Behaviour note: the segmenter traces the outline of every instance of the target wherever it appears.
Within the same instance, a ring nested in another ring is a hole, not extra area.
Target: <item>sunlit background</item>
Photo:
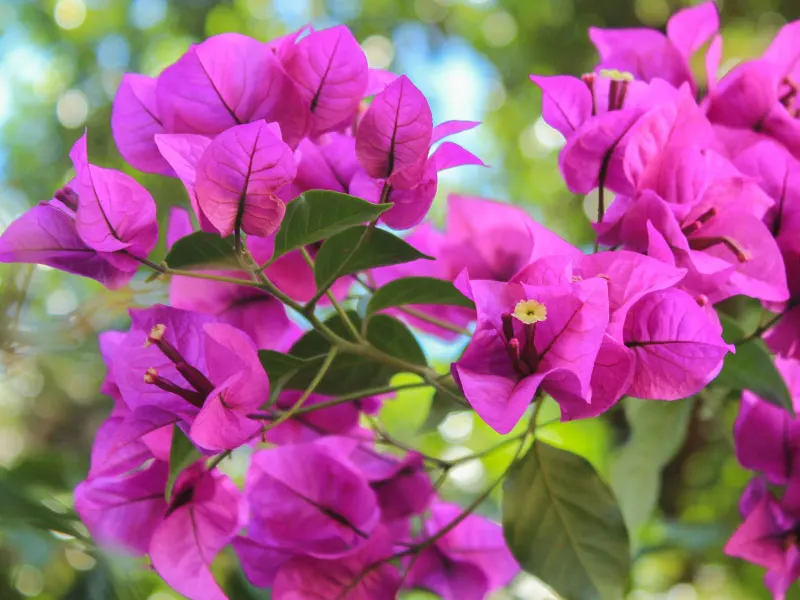
[[[205,0],[0,0],[0,231],[29,206],[50,196],[70,178],[69,147],[88,127],[90,155],[95,164],[123,168],[109,131],[110,103],[124,71],[155,75],[194,43],[217,33],[235,30],[265,41],[312,22],[317,28],[347,22],[363,45],[371,66],[407,73],[431,100],[435,121],[458,119],[482,120],[484,125],[458,140],[492,165],[490,169],[469,167],[443,173],[433,217],[440,221],[447,192],[475,193],[524,205],[534,216],[579,246],[591,240],[584,209],[587,200],[567,193],[555,165],[563,139],[540,119],[540,92],[528,81],[528,74],[581,73],[591,69],[595,59],[586,34],[588,26],[661,26],[681,2],[658,0],[238,0],[223,2]],[[176,597],[138,562],[100,556],[84,539],[79,525],[72,536],[51,532],[71,517],[71,488],[86,474],[92,434],[110,409],[110,400],[96,393],[105,370],[97,352],[96,332],[126,326],[126,308],[166,299],[164,284],[146,284],[139,278],[127,289],[115,292],[47,268],[1,265],[0,270],[0,490],[0,598],[169,600]],[[736,406],[707,396],[695,399],[686,440],[677,439],[675,455],[664,470],[657,514],[639,538],[629,600],[725,600],[766,598],[759,569],[726,559],[720,551],[737,520],[736,503],[748,476],[733,462],[729,432]],[[492,446],[498,437],[469,412],[449,413],[436,403],[430,416],[431,397],[422,392],[408,392],[388,405],[383,415],[394,436],[450,460]],[[742,57],[759,54],[781,23],[800,17],[797,0],[726,0],[722,6],[725,40],[723,71]],[[608,476],[624,439],[624,420],[619,412],[606,419],[548,427],[543,435],[586,457]],[[443,491],[450,499],[466,499],[483,489],[510,459],[510,451],[466,463],[453,471]],[[247,586],[230,555],[221,557],[217,566],[232,599],[265,599],[268,593]],[[186,202],[185,192],[177,181],[134,173],[153,193],[164,216],[169,205]],[[531,578],[521,577],[503,598],[532,599],[553,597]],[[243,468],[240,460],[228,466],[234,475]],[[433,597],[416,591],[409,598]]]

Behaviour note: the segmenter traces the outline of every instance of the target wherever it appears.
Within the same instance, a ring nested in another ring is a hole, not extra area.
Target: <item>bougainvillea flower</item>
[[[713,171],[723,169],[722,165],[714,162],[715,154],[703,155],[702,150],[713,148],[717,145],[714,128],[689,94],[682,94],[674,101],[661,104],[644,115],[631,132],[626,145],[624,160],[624,170],[629,179],[639,191],[650,189],[666,200],[678,204],[692,204],[698,200],[698,196],[711,177],[720,177]]]
[[[368,480],[377,497],[383,519],[388,520],[400,519],[424,513],[434,496],[433,485],[425,469],[423,457],[419,453],[411,452],[401,459],[391,455],[378,452],[365,444],[361,444],[348,456]]]
[[[187,277],[173,277],[170,283],[170,300],[173,307],[214,315],[219,320],[245,332],[260,349],[287,350],[301,334],[300,328],[289,319],[283,306],[276,298],[254,287]],[[170,248],[175,241],[192,233],[193,229],[188,213],[184,208],[171,208],[166,247]],[[206,273],[240,278],[244,281],[249,281],[248,275],[242,272],[212,271]]]
[[[520,569],[506,545],[500,526],[478,515],[473,514],[467,517],[435,542],[430,548],[423,551],[410,570],[408,584],[423,587],[441,595],[444,600],[480,600],[510,582]],[[423,531],[426,538],[436,534],[461,515],[462,510],[458,506],[437,502],[431,509],[431,517],[425,520]]]
[[[200,210],[222,236],[229,236],[239,225],[245,233],[257,236],[267,236],[276,231],[282,220],[285,212],[285,204],[277,194],[279,189],[293,180],[296,174],[296,165],[292,151],[281,138],[279,127],[264,121],[256,122],[232,127],[219,135],[210,143],[196,164],[196,177],[194,185]]]
[[[287,549],[322,558],[332,558],[346,555],[353,552],[363,545],[379,522],[380,514],[376,496],[366,480],[351,463],[323,444],[312,443],[280,447],[255,453],[247,477],[245,491],[251,514],[249,535],[257,541],[264,537]]]
[[[800,72],[796,43],[797,23],[793,22],[784,26],[760,59],[740,63],[724,77],[708,97],[708,117],[715,123],[745,131],[755,131],[778,140],[795,156],[800,156],[800,124],[796,118],[799,108],[797,79]]]
[[[736,165],[746,174],[756,178],[760,186],[774,201],[774,205],[767,214],[765,220],[782,254],[791,298],[800,298],[800,162],[781,146],[773,141],[766,141],[754,145],[736,157]]]
[[[141,407],[133,412],[121,401],[117,401],[111,415],[98,430],[92,448],[89,477],[117,475],[127,472],[139,466],[151,458],[167,462],[169,458],[172,436],[172,425],[179,420],[177,416],[169,412],[153,407]]]
[[[246,334],[227,324],[214,322],[212,317],[168,307],[157,305],[150,309],[131,311],[132,326],[113,362],[114,375],[124,400],[133,411],[143,406],[152,406],[175,414],[190,427],[189,436],[199,445],[211,451],[238,447],[257,432],[260,426],[257,421],[249,419],[247,415],[257,410],[269,397],[269,382],[258,358],[256,346]]]
[[[622,331],[629,310],[642,298],[649,293],[670,288],[679,283],[687,273],[684,269],[676,268],[644,255],[623,250],[612,252],[602,252],[584,256],[579,260],[572,273],[586,279],[593,277],[602,277],[607,281],[610,318],[608,333],[616,339],[622,339]]]
[[[429,277],[447,280],[453,279],[455,275],[451,276],[451,267],[443,261],[442,250],[444,235],[427,222],[418,226],[404,239],[422,253],[436,258],[435,260],[423,259],[371,270],[368,276],[371,283],[377,288],[399,278],[410,277]],[[464,329],[474,318],[475,310],[465,307],[438,305],[411,305],[407,308]],[[421,330],[446,340],[455,339],[458,334],[401,310],[388,308],[387,312],[411,324]]]
[[[185,187],[193,210],[200,225],[201,230],[208,232],[217,232],[215,228],[204,215],[199,205],[195,184],[197,177],[196,165],[212,140],[205,136],[194,134],[157,134],[154,139],[159,152],[170,165]]]
[[[632,306],[626,316],[623,333],[625,346],[633,350],[636,357],[635,375],[627,393],[635,397],[649,399],[672,400],[683,398],[698,392],[714,379],[721,369],[725,355],[736,350],[724,342],[720,323],[714,314],[700,306],[688,293],[672,288],[647,294]]]
[[[335,598],[342,600],[392,600],[397,597],[401,583],[401,578],[397,568],[389,560],[392,555],[392,546],[389,535],[383,528],[374,533],[366,543],[355,552],[346,557],[334,560],[327,560],[306,556],[298,556],[282,564],[277,573],[272,591],[272,597],[276,600],[329,600]]]
[[[243,285],[216,282],[196,278],[174,277],[170,284],[170,299],[173,306],[216,316],[218,320],[245,332],[255,343],[258,348],[283,351],[288,349],[301,333],[300,328],[290,320],[283,305],[272,296],[256,288]],[[245,281],[244,276],[234,272],[215,271],[209,273],[240,277]]]
[[[472,407],[498,433],[508,433],[520,419],[540,387],[560,404],[563,413],[568,419],[572,410],[591,402],[590,385],[593,366],[608,323],[609,313],[606,281],[602,277],[566,284],[543,286],[485,281],[469,281],[469,290],[477,308],[478,324],[474,335],[460,360],[452,365],[452,373]]]
[[[611,206],[603,225],[598,228],[600,242],[609,245],[623,244],[627,248],[647,254],[689,270],[684,286],[693,293],[706,295],[712,304],[739,293],[774,302],[780,302],[788,299],[788,290],[779,248],[762,219],[773,202],[755,183],[740,176],[723,179],[706,186],[697,202],[689,208],[668,203],[649,190],[634,198],[617,197]]]
[[[787,484],[791,476],[797,476],[796,467],[800,462],[800,422],[785,410],[766,402],[751,392],[745,391],[742,395],[739,412],[734,429],[735,450],[738,462],[746,468],[763,473],[770,482],[776,484]]]
[[[106,253],[108,261],[124,269],[136,263],[135,258],[145,258],[156,244],[158,239],[155,202],[149,193],[131,177],[118,171],[95,166],[88,162],[85,133],[74,145],[70,154],[76,173],[70,189],[77,197],[77,208],[75,220],[77,233],[85,243],[96,251]]]
[[[411,174],[407,174],[407,180],[402,188],[396,188],[390,179],[377,179],[371,176],[363,169],[357,172],[351,181],[349,191],[353,195],[358,196],[372,202],[392,202],[392,208],[381,215],[381,220],[390,227],[397,229],[407,229],[418,224],[424,219],[434,200],[438,182],[438,172],[455,167],[468,165],[485,166],[479,158],[455,143],[443,142],[436,149],[430,157],[422,163],[422,169],[415,180]],[[452,121],[440,124],[434,130],[432,141],[437,141],[442,137],[460,132],[475,126],[473,122]]]
[[[678,11],[668,20],[666,36],[657,30],[637,28],[625,29],[605,29],[590,27],[589,36],[601,56],[600,69],[616,69],[629,72],[639,79],[646,81],[659,78],[667,81],[677,88],[686,82],[695,87],[689,64],[690,57],[719,30],[719,17],[715,2],[706,2],[696,6]]]
[[[447,271],[447,278],[453,279],[466,268],[471,278],[501,281],[508,281],[526,265],[545,256],[557,255],[578,257],[582,252],[536,222],[522,209],[513,205],[472,197],[449,195],[446,230],[438,256]]]
[[[241,495],[233,482],[226,476],[215,470],[208,472],[203,463],[197,463],[180,474],[176,481],[171,500],[162,521],[153,533],[149,548],[149,553],[154,569],[177,592],[191,598],[207,600],[226,600],[226,596],[214,579],[210,567],[215,557],[227,544],[231,542],[242,525]]]
[[[305,414],[298,415],[269,430],[266,435],[267,441],[277,444],[293,444],[309,442],[326,435],[343,435],[357,429],[361,412],[374,413],[380,405],[378,399],[371,397],[345,403],[341,403],[325,408],[316,408]],[[304,392],[294,390],[285,390],[279,395],[275,405],[281,410],[290,410],[299,400]],[[334,398],[318,394],[310,394],[303,403],[303,407],[312,407],[333,401]]]
[[[155,143],[154,135],[166,133],[163,124],[159,118],[156,91],[157,79],[139,74],[127,73],[122,77],[112,105],[111,122],[112,133],[118,149],[123,158],[134,167],[145,172],[172,175],[173,171],[169,164],[162,156]]]
[[[417,184],[423,172],[431,143],[433,127],[432,114],[425,96],[407,77],[401,76],[374,98],[369,108],[362,118],[356,134],[356,152],[360,163],[369,177],[388,181],[386,185],[401,189],[409,189]]]
[[[163,519],[167,506],[164,496],[169,470],[167,463],[155,460],[145,468],[113,476],[101,476],[89,479],[79,484],[75,490],[75,509],[95,539],[101,543],[144,555],[148,550],[153,533]]]
[[[285,48],[280,59],[286,72],[293,81],[310,113],[309,119],[310,127],[309,136],[315,137],[352,119],[366,91],[368,82],[368,66],[366,57],[358,42],[346,26],[338,26],[324,30],[313,31],[296,43]]]
[[[736,531],[725,546],[725,553],[765,567],[768,571],[765,577],[766,586],[770,589],[776,600],[784,600],[788,589],[800,576],[800,550],[798,546],[798,532],[800,528],[800,501],[797,497],[797,493],[790,488],[781,500],[777,500],[766,490],[766,486],[760,486],[748,490],[749,496],[743,507],[747,509],[744,513],[745,521]]]
[[[287,550],[278,544],[263,537],[257,540],[244,536],[240,536],[233,540],[232,545],[241,564],[242,569],[248,581],[254,586],[264,588],[272,588],[276,574],[282,565],[296,554]]]
[[[7,227],[0,236],[0,263],[29,263],[45,265],[70,273],[94,279],[111,289],[117,289],[127,284],[135,275],[137,264],[117,261],[109,262],[107,253],[99,253],[85,243],[77,233],[74,213],[74,209],[54,199],[34,206]],[[67,194],[62,193],[63,198],[68,198]],[[77,202],[73,194],[69,195]]]
[[[158,78],[156,89],[158,113],[167,133],[190,133],[213,136],[237,125],[262,120],[279,123],[285,142],[294,147],[308,131],[308,109],[297,110],[306,105],[295,85],[285,72],[278,58],[268,45],[243,35],[224,32],[192,47],[176,62],[165,69]]]

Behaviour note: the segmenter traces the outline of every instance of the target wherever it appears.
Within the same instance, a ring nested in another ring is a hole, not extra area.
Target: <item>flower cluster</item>
[[[764,567],[768,570],[764,581],[776,598],[784,598],[789,586],[800,577],[797,536],[800,531],[800,435],[800,421],[784,410],[769,403],[752,392],[746,391],[742,395],[740,408],[734,431],[737,460],[745,467],[760,474],[749,482],[738,505],[745,520],[728,542],[725,551],[730,555],[739,557]],[[800,407],[800,392],[798,388],[800,365],[796,360],[777,358],[777,364],[791,391],[795,410]],[[775,495],[775,490],[781,490],[780,500]]]
[[[762,332],[789,380],[800,371],[800,233],[798,92],[798,22],[786,26],[760,60],[741,64],[717,82],[721,48],[716,7],[708,2],[673,15],[665,31],[591,29],[602,63],[585,76],[531,76],[543,92],[543,117],[567,139],[558,163],[570,191],[599,196],[594,253],[573,246],[513,206],[479,198],[450,196],[444,231],[426,221],[441,169],[484,163],[461,146],[441,139],[471,129],[475,121],[450,121],[434,126],[428,101],[408,78],[371,69],[348,28],[306,29],[267,44],[236,34],[222,34],[197,44],[156,78],[126,74],[113,104],[112,128],[119,151],[134,168],[181,179],[193,212],[171,206],[164,262],[148,259],[159,236],[154,199],[129,176],[88,163],[85,135],[71,150],[76,176],[49,201],[30,209],[0,236],[0,261],[46,264],[117,288],[128,283],[142,264],[169,280],[170,305],[131,310],[130,330],[101,333],[100,346],[108,371],[102,389],[116,404],[97,434],[88,477],[75,491],[75,509],[98,541],[149,556],[155,570],[177,591],[195,600],[226,598],[209,566],[231,544],[248,579],[277,599],[389,600],[409,586],[432,590],[446,600],[480,600],[511,581],[519,569],[499,526],[475,513],[479,501],[464,511],[440,498],[428,472],[454,465],[392,440],[375,418],[384,402],[393,402],[392,374],[411,371],[422,383],[467,405],[499,434],[508,434],[545,395],[557,402],[563,421],[599,416],[625,396],[649,400],[677,400],[697,394],[713,381],[734,349],[723,337],[718,304],[736,295],[750,296],[778,314]],[[800,572],[796,540],[800,511],[794,488],[795,421],[785,412],[745,392],[736,433],[741,464],[763,473],[742,501],[747,519],[727,550],[769,567],[768,583],[778,596]],[[406,325],[453,343],[470,339],[448,374],[434,371]],[[242,486],[218,468],[234,450],[250,459]],[[690,70],[690,58],[709,40],[704,94]],[[534,429],[537,411],[521,435],[517,458]],[[764,482],[788,487],[778,501]],[[331,317],[323,322],[318,305],[329,304]],[[388,230],[413,230],[399,238]]]
[[[739,294],[755,298],[779,313],[760,329],[797,403],[798,344],[800,321],[798,310],[800,215],[800,129],[797,79],[800,74],[800,22],[785,24],[760,58],[739,63],[718,81],[722,44],[715,5],[709,2],[676,13],[667,24],[666,34],[649,29],[589,31],[602,59],[597,72],[583,77],[532,77],[544,92],[544,118],[568,139],[559,161],[567,186],[578,194],[600,187],[600,207],[595,225],[600,245],[639,252],[685,272],[678,286],[705,307]],[[728,543],[727,552],[768,567],[767,584],[778,599],[800,574],[796,533],[800,516],[793,455],[796,451],[796,421],[785,411],[745,391],[735,431],[737,456],[743,466],[763,473],[746,491],[740,507],[747,520]],[[707,86],[701,90],[693,76],[688,61],[710,39],[705,58]],[[779,501],[767,488],[766,483],[788,487]],[[606,213],[604,203],[606,190],[616,194]]]

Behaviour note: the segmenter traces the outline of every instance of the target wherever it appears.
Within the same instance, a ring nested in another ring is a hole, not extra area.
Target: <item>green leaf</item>
[[[165,261],[170,268],[177,269],[196,269],[214,267],[238,267],[238,262],[235,254],[233,237],[222,238],[218,235],[206,232],[195,232],[176,241],[166,256]]]
[[[428,277],[409,277],[391,281],[376,291],[370,300],[367,309],[367,314],[371,314],[387,308],[418,304],[444,305],[455,306],[474,307],[474,303],[465,296],[449,281]]]
[[[623,597],[630,565],[628,537],[622,516],[612,492],[586,459],[537,441],[511,471],[504,485],[503,513],[505,538],[516,559],[525,570],[543,581],[568,600],[618,600]]]
[[[165,491],[165,497],[168,504],[171,499],[173,489],[176,481],[181,472],[198,460],[204,457],[179,427],[175,426],[173,432],[169,463],[169,475]]]
[[[58,504],[52,500],[49,506],[40,501],[30,490],[11,479],[8,472],[3,469],[0,474],[0,525],[14,525],[25,524],[37,529],[58,531],[76,537],[83,537],[76,528],[76,519],[73,513],[65,507],[63,512],[59,512],[49,507]],[[48,494],[51,498],[53,494]]]
[[[363,356],[344,353],[340,353],[334,360],[325,376],[316,388],[318,393],[332,395],[351,393],[358,390],[388,385],[393,375],[402,371]],[[316,331],[309,331],[290,349],[290,356],[282,361],[273,355],[263,351],[259,354],[268,373],[284,374],[296,368],[296,372],[284,385],[284,389],[305,389],[316,374],[330,347],[329,343]],[[417,365],[425,365],[425,355],[411,332],[400,322],[386,315],[378,315],[368,322],[366,337],[374,346],[395,357]],[[347,330],[338,315],[334,315],[324,323],[339,336],[347,337]],[[355,312],[348,311],[348,316],[357,328],[361,329],[362,321]]]
[[[630,437],[617,453],[611,465],[610,472],[611,485],[619,502],[628,530],[635,539],[635,534],[649,518],[658,501],[661,485],[661,472],[683,445],[694,403],[693,398],[671,402],[650,401],[628,398],[623,401],[625,412],[631,431]]]
[[[794,415],[792,400],[785,382],[775,366],[772,356],[763,341],[758,337],[737,346],[735,354],[728,354],[722,370],[715,381],[734,390],[750,390],[766,401],[784,409]],[[745,333],[737,323],[728,317],[721,315],[723,327],[723,336],[726,342],[733,343],[746,337]]]
[[[379,314],[372,317],[368,323],[366,337],[369,342],[376,348],[395,357],[416,365],[425,366],[427,362],[425,355],[415,337],[402,322],[388,315]]]
[[[373,220],[392,206],[390,203],[378,205],[351,196],[330,191],[318,190],[311,190],[300,195],[288,204],[284,218],[276,235],[275,242],[274,259],[289,251],[326,238],[348,227]]]
[[[268,350],[259,350],[258,354],[262,365],[267,373],[270,380],[274,381],[289,376],[298,372],[303,369],[308,367],[308,360],[300,358],[284,353]]]
[[[364,226],[353,226],[332,236],[323,243],[315,258],[315,281],[319,289],[327,289],[338,277],[372,268],[409,262],[420,259],[432,258],[420,252],[402,239],[383,229],[374,229],[368,232],[368,228]]]

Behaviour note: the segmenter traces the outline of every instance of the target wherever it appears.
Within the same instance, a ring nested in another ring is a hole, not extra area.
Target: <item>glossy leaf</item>
[[[370,300],[366,310],[368,315],[389,308],[417,304],[474,307],[474,303],[456,289],[451,282],[440,279],[428,277],[409,277],[391,281],[376,291]]]
[[[503,515],[505,537],[513,554],[523,568],[549,585],[566,598],[585,600],[596,598],[604,600],[618,600],[623,597],[630,564],[628,539],[622,515],[611,490],[600,478],[590,463],[578,456],[537,441],[513,469],[504,485]]]
[[[390,208],[391,204],[376,205],[348,195],[324,190],[313,190],[302,194],[288,204],[282,223],[276,235],[275,242],[274,259],[289,251],[326,238],[346,228],[372,220]]]
[[[758,337],[737,346],[735,354],[728,354],[722,370],[717,378],[717,382],[734,390],[749,390],[765,400],[794,414],[794,410],[790,394],[785,382],[773,363],[772,356],[763,341]],[[737,323],[728,317],[721,316],[723,327],[723,338],[730,343],[734,343],[745,338],[746,334]]]
[[[176,241],[165,258],[165,260],[170,268],[179,269],[193,269],[215,267],[238,267],[232,238],[222,238],[216,234],[201,232],[195,232]]]
[[[661,486],[661,472],[683,445],[694,404],[692,399],[672,402],[646,401],[629,398],[624,401],[625,412],[631,431],[630,438],[620,449],[611,465],[610,483],[619,502],[626,525],[632,536],[646,523],[657,503]],[[632,539],[635,546],[636,537]]]
[[[359,355],[340,353],[333,362],[315,391],[324,394],[334,395],[351,393],[358,390],[388,385],[393,375],[403,371]],[[296,373],[288,377],[283,389],[305,389],[316,374],[330,347],[329,343],[316,331],[310,331],[294,344],[288,356],[277,358],[275,353],[261,352],[260,356],[270,377],[290,374],[296,368]],[[425,355],[413,335],[401,322],[386,315],[378,315],[369,320],[366,336],[373,346],[397,358],[416,365],[426,365]],[[336,334],[346,338],[350,334],[337,314],[324,323]],[[361,320],[356,313],[351,311],[347,315],[357,328],[361,329]]]
[[[409,262],[421,259],[430,258],[400,238],[385,230],[379,229],[368,230],[367,226],[355,226],[347,229],[332,236],[324,242],[315,259],[315,280],[319,289],[327,289],[338,277],[372,268]]]

